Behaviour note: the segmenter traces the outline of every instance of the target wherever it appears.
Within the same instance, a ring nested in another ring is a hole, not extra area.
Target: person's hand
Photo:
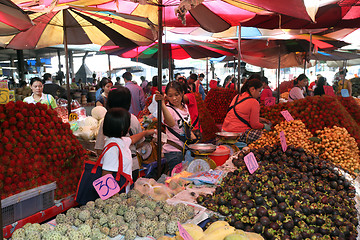
[[[145,131],[147,132],[146,133],[145,132],[146,136],[154,135],[152,134],[156,133],[156,129],[150,129]]]
[[[164,102],[165,100],[165,95],[161,94],[159,91],[156,91],[155,94],[155,99],[156,101],[160,101]]]

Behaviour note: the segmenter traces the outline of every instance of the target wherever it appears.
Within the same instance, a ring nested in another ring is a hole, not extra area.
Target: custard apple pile
[[[103,240],[113,238],[119,235],[123,235],[125,240],[132,240],[137,237],[142,237],[151,236],[157,239],[166,234],[174,235],[178,230],[177,225],[177,221],[183,223],[194,217],[195,213],[193,208],[184,204],[171,205],[163,201],[155,201],[135,190],[131,190],[128,194],[123,193],[117,194],[106,200],[97,199],[86,204],[78,208],[71,208],[64,214],[57,215],[56,220],[57,225],[54,229],[50,229],[50,224],[27,224],[22,228],[16,230],[12,236],[12,240]]]

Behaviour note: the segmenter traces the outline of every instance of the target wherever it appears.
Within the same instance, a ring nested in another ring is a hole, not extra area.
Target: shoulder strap
[[[172,108],[175,112],[181,119],[182,120],[184,121],[183,117],[182,117],[178,111],[172,106],[170,105],[165,105],[168,107]]]
[[[105,146],[102,152],[92,170],[91,173],[96,173],[96,171],[100,164],[101,160],[107,151],[112,147],[117,147],[119,151],[119,163],[118,170],[116,174],[116,181],[119,181],[121,175],[125,177],[126,181],[126,182],[130,182],[132,185],[132,177],[128,174],[123,172],[123,161],[122,152],[118,144],[114,142],[112,142]],[[125,184],[122,188],[127,185]]]
[[[237,97],[233,106],[232,106],[228,109],[228,113],[231,110],[233,110],[235,114],[236,117],[242,122],[250,128],[251,128],[251,126],[249,122],[243,118],[236,112],[235,107],[239,104],[247,100],[253,98],[251,97],[247,97],[243,99],[238,102],[237,103],[239,95],[237,95]]]

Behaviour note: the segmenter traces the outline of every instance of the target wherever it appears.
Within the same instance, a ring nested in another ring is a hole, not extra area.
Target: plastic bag
[[[176,193],[168,187],[166,185],[158,183],[153,179],[141,178],[139,178],[135,183],[133,188],[145,195],[149,196],[156,201],[165,200],[173,197]]]

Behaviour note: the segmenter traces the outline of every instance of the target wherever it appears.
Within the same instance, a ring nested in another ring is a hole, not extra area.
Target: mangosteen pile
[[[233,172],[229,172],[213,194],[201,195],[197,197],[197,202],[211,210],[226,216],[225,220],[235,228],[258,233],[267,239],[330,239],[347,240],[356,239],[358,222],[355,204],[355,189],[352,184],[336,171],[333,164],[309,153],[305,152],[303,148],[288,146],[287,151],[283,152],[280,145],[266,146],[253,151],[259,164],[259,168],[254,173],[250,174],[243,160],[245,153],[240,153],[237,158],[233,158],[233,163],[238,169]]]

